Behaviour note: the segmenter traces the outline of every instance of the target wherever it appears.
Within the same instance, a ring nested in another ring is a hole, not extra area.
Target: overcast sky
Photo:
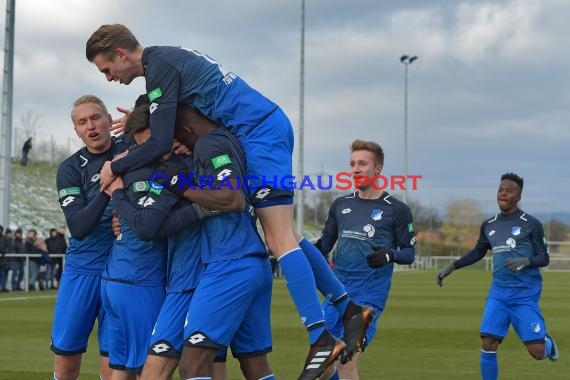
[[[570,2],[565,0],[451,1],[306,0],[305,133],[305,174],[334,173],[348,170],[349,144],[355,138],[378,141],[386,152],[384,175],[404,174],[404,67],[398,60],[403,53],[420,56],[409,68],[409,174],[422,174],[417,191],[409,191],[409,197],[440,208],[450,199],[474,198],[494,212],[494,199],[500,174],[513,170],[525,178],[524,205],[529,212],[570,211],[569,192],[569,79],[570,53],[565,42],[570,34]],[[297,131],[299,123],[300,21],[301,0],[98,0],[16,0],[16,19],[14,97],[14,128],[20,127],[22,116],[31,111],[39,117],[38,134],[54,133],[60,141],[74,135],[69,115],[72,101],[84,93],[93,93],[104,99],[113,115],[115,105],[131,105],[144,88],[144,78],[138,78],[129,86],[110,83],[85,58],[85,41],[100,24],[123,23],[131,29],[143,46],[174,45],[196,49],[213,57],[284,108]],[[3,11],[0,23],[3,42],[5,19]]]

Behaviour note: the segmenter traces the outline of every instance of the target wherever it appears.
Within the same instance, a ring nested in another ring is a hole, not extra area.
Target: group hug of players
[[[219,63],[200,52],[165,46],[143,48],[124,24],[102,25],[86,42],[86,56],[109,80],[128,85],[135,77],[144,76],[147,92],[118,124],[124,131],[120,137],[111,136],[113,121],[101,99],[93,95],[83,95],[74,102],[71,115],[75,130],[86,146],[60,164],[57,177],[58,197],[72,236],[55,308],[51,347],[55,355],[54,380],[77,379],[90,332],[97,319],[102,379],[170,379],[177,367],[183,379],[227,379],[224,363],[229,347],[247,379],[275,379],[266,357],[272,346],[270,320],[272,276],[267,249],[275,255],[287,281],[287,287],[309,336],[310,348],[298,379],[357,378],[357,354],[372,340],[389,291],[394,263],[409,264],[414,260],[415,239],[410,208],[387,193],[363,184],[356,193],[337,199],[332,206],[322,237],[315,246],[294,230],[292,220],[292,191],[250,181],[247,193],[234,186],[214,186],[224,180],[234,184],[240,178],[286,177],[292,174],[293,128],[280,108],[233,73],[225,71]],[[379,175],[383,165],[383,152],[378,144],[357,140],[352,144],[351,169],[354,177]],[[180,178],[189,174],[216,179],[213,188],[181,186]],[[339,251],[334,274],[324,257],[338,240]],[[257,218],[264,231],[265,246],[256,229]],[[113,214],[119,219],[115,235],[110,227]],[[317,290],[326,298],[321,305]]]

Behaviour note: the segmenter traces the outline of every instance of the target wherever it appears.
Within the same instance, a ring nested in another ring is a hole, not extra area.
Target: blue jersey
[[[186,50],[178,47],[156,46],[144,49],[142,56],[147,94],[151,105],[150,126],[152,131],[151,138],[141,146],[142,150],[131,156],[126,157],[112,164],[113,173],[123,173],[133,168],[142,166],[170,149],[174,132],[177,103],[187,104],[197,109],[208,118],[228,128],[237,136],[243,135],[258,125],[271,113],[277,109],[276,105],[233,73],[223,70],[220,64],[209,57],[194,50]]]
[[[105,161],[111,160],[118,154],[126,150],[130,144],[130,139],[122,136],[118,138],[113,137],[111,147],[108,151],[101,154],[91,154],[86,147],[82,148],[61,163],[57,173],[57,187],[60,205],[64,213],[71,236],[68,250],[66,255],[65,270],[72,273],[85,274],[101,274],[112,246],[114,237],[111,230],[111,220],[112,210],[109,204],[109,197],[100,191],[99,180],[99,174]]]
[[[111,280],[135,284],[141,286],[164,286],[166,274],[167,240],[163,238],[147,241],[140,240],[131,229],[121,214],[121,208],[117,208],[121,225],[121,233],[114,242],[111,253],[103,274],[103,278]],[[117,200],[117,205],[124,201],[121,197],[126,197],[130,203],[139,209],[154,210],[161,214],[168,214],[178,199],[166,190],[152,189],[148,182],[150,176],[154,171],[154,167],[147,167],[129,172],[123,178],[125,190],[116,190],[113,194],[113,198]]]
[[[415,254],[414,250],[415,240],[412,217],[409,207],[385,192],[377,199],[360,199],[357,192],[350,195],[337,198],[331,206],[321,239],[315,244],[325,254],[331,250],[338,239],[337,253],[334,259],[334,272],[352,297],[359,297],[364,294],[368,303],[383,309],[390,289],[393,270],[393,264],[387,265],[380,269],[374,269],[368,266],[366,257],[380,247],[388,248],[396,251],[396,263],[409,264],[413,262]]]
[[[203,220],[203,229],[205,237],[201,251],[202,259],[205,264],[217,261],[236,259],[248,256],[267,256],[267,252],[257,231],[255,221],[247,207],[243,212],[225,213],[218,216]],[[212,178],[212,188],[221,188],[231,185],[229,181],[236,178],[238,182],[245,177],[245,160],[243,150],[238,140],[225,128],[219,127],[207,135],[203,136],[198,139],[194,148],[195,170],[199,179]]]
[[[534,259],[538,256],[548,255],[548,249],[542,225],[538,220],[521,210],[517,211],[511,214],[507,215],[501,213],[483,222],[480,231],[480,236],[474,250],[485,254],[488,250],[492,250],[493,266],[493,292],[500,298],[507,298],[533,296],[540,294],[542,278],[538,267],[532,265]],[[524,256],[530,260],[531,265],[518,272],[513,272],[508,269],[505,264],[507,260]]]
[[[198,282],[204,270],[204,265],[201,260],[201,249],[207,248],[207,244],[200,244],[203,237],[202,226],[198,224],[194,226],[177,232],[168,237],[168,263],[167,286],[168,293],[190,291],[196,288]]]

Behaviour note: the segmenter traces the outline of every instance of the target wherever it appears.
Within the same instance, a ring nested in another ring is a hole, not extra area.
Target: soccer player
[[[362,332],[372,319],[372,309],[352,304],[342,284],[337,280],[320,254],[308,241],[303,240],[299,243],[295,236],[292,220],[292,192],[281,184],[281,180],[292,174],[293,131],[289,120],[278,106],[250,86],[235,74],[224,70],[220,64],[204,54],[175,47],[156,47],[143,48],[128,28],[119,24],[101,26],[86,42],[86,56],[106,77],[108,81],[118,81],[127,85],[138,76],[145,76],[148,97],[151,103],[151,139],[135,153],[104,167],[101,175],[102,187],[108,186],[114,176],[146,162],[166,152],[172,140],[177,103],[193,106],[209,119],[228,128],[242,143],[247,159],[247,175],[252,177],[250,198],[262,225],[267,245],[277,258],[287,280],[288,289],[308,331],[311,347],[300,379],[315,379],[338,358],[345,347],[344,343],[334,339],[325,328],[323,313],[315,287],[332,300],[347,322],[346,336],[349,343],[346,348],[350,355],[357,350],[359,344],[364,338]]]
[[[322,236],[315,244],[324,255],[330,252],[338,240],[338,245],[334,262],[334,272],[347,289],[348,293],[355,302],[373,308],[375,313],[373,321],[367,329],[363,348],[369,345],[376,331],[376,324],[383,311],[389,294],[394,264],[412,264],[415,256],[415,241],[411,211],[408,206],[381,189],[372,178],[381,174],[385,157],[382,148],[375,142],[356,140],[351,145],[350,168],[358,191],[338,198],[331,205]],[[327,326],[334,335],[341,337],[345,336],[343,319],[329,299],[325,300],[323,304]],[[349,357],[343,356],[339,368],[340,378],[358,380],[358,352],[350,362]],[[339,379],[336,374],[333,378]]]
[[[129,172],[114,180],[106,190],[107,195],[111,195],[121,223],[121,233],[115,240],[107,263],[103,273],[101,288],[102,303],[108,318],[107,323],[110,335],[109,344],[109,365],[113,370],[112,380],[135,379],[134,374],[139,374],[146,360],[148,341],[165,296],[167,241],[165,237],[144,242],[136,236],[125,219],[128,215],[123,212],[124,208],[118,205],[123,202],[135,204],[136,208],[162,215],[167,215],[174,204],[178,201],[177,197],[167,191],[155,190],[146,182],[155,169],[148,166]]]
[[[108,365],[108,333],[105,327],[105,315],[101,306],[100,289],[102,271],[112,246],[114,237],[111,231],[110,219],[112,214],[108,196],[99,191],[99,174],[104,162],[127,149],[130,143],[127,139],[111,137],[110,130],[112,119],[103,103],[97,96],[86,95],[77,99],[73,104],[71,115],[75,131],[86,145],[61,163],[57,173],[57,186],[60,204],[69,227],[71,236],[54,311],[54,318],[51,336],[51,350],[55,353],[54,380],[76,380],[80,372],[82,353],[86,352],[88,337],[97,318],[99,327],[98,334],[101,357],[100,366],[100,373],[103,379],[110,379],[110,369]]]
[[[136,206],[137,202],[131,202],[120,192],[113,192],[113,199],[116,208],[131,230],[142,239],[149,241],[168,234],[167,279],[167,293],[153,329],[145,363],[141,373],[141,380],[166,380],[171,378],[178,364],[184,339],[184,325],[188,309],[194,290],[205,267],[200,259],[200,251],[206,248],[201,246],[202,232],[195,206],[183,199],[179,202],[172,203],[167,199],[166,207],[153,207],[141,208]],[[129,116],[124,130],[139,146],[151,136],[148,121],[149,111],[147,106],[135,108]],[[135,182],[135,188],[150,190],[151,187],[155,187],[155,192],[168,192],[155,184],[151,186],[145,181]],[[165,157],[178,169],[188,172],[189,168],[180,165],[180,156]],[[225,378],[225,365],[220,363],[213,366],[217,379]],[[184,161],[193,164],[193,157],[189,156]],[[175,205],[175,212],[170,212],[169,207]]]
[[[485,256],[488,250],[493,251],[493,278],[484,309],[480,331],[482,346],[480,357],[480,367],[483,380],[497,379],[499,370],[497,356],[498,347],[507,334],[511,324],[532,357],[538,360],[549,359],[555,362],[558,358],[558,347],[548,332],[538,303],[542,288],[542,278],[539,268],[549,264],[548,248],[542,225],[539,221],[517,207],[522,195],[523,179],[514,173],[502,174],[497,194],[497,200],[500,213],[482,223],[478,241],[472,250],[443,269],[437,276],[437,283],[441,288],[444,279],[454,271],[477,262]]]
[[[224,213],[202,221],[205,249],[201,250],[201,259],[206,267],[196,289],[188,310],[184,347],[180,363],[180,370],[184,378],[212,379],[210,367],[218,351],[231,347],[233,355],[240,361],[242,371],[247,379],[275,379],[267,361],[267,353],[271,351],[270,307],[271,299],[272,276],[267,252],[257,232],[254,220],[246,208],[241,207],[241,212]],[[228,130],[215,124],[188,106],[179,106],[180,128],[184,132],[176,135],[193,150],[196,174],[199,179],[212,178],[208,184],[201,181],[198,188],[186,190],[194,201],[208,207],[226,198],[228,203],[241,203],[245,207],[246,201],[238,181],[245,176],[245,157],[240,143]]]

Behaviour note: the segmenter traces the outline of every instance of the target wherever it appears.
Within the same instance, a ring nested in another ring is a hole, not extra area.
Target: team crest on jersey
[[[488,236],[493,236],[494,235],[496,231],[494,230],[493,230],[489,232]]]
[[[513,226],[515,227],[512,227],[512,235],[516,236],[520,234],[521,230],[521,227],[517,226]]]
[[[342,210],[341,213],[343,214],[347,214],[351,212],[352,210],[350,208],[346,208]]]
[[[372,211],[371,217],[373,220],[378,221],[382,219],[383,210],[376,209]]]
[[[515,239],[511,238],[509,238],[508,240],[507,238],[506,244],[509,248],[514,249],[516,247],[516,243]]]

